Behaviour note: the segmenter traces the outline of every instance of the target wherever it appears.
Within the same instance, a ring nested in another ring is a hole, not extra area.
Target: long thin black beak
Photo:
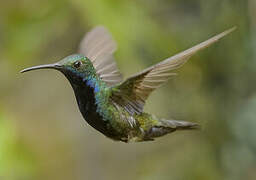
[[[24,69],[21,71],[20,72],[22,73],[34,70],[41,69],[57,69],[58,70],[62,67],[58,64],[56,63],[54,64],[49,64],[36,66]]]

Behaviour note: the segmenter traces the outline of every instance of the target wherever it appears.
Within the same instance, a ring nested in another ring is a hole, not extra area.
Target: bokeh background
[[[11,0],[7,1],[1,0],[0,5],[0,180],[67,180],[74,179],[78,180],[97,179],[111,180],[116,179],[131,180],[183,180],[256,179],[256,84],[255,80],[256,66],[256,0],[250,0],[113,0]],[[119,46],[116,56],[118,65],[125,77],[130,75],[198,43],[235,25],[239,28],[236,31],[212,46],[192,57],[188,63],[177,71],[179,75],[171,80],[161,88],[153,93],[146,106],[146,111],[161,117],[197,122],[202,125],[202,130],[197,132],[179,132],[160,138],[153,142],[127,144],[110,140],[89,126],[83,119],[79,111],[71,88],[64,76],[55,71],[47,70],[37,71],[20,75],[19,70],[30,66],[55,62],[66,56],[76,52],[79,43],[85,32],[98,24],[107,26]]]

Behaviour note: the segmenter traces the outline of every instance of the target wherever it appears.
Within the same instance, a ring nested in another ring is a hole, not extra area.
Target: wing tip
[[[237,26],[233,26],[233,27],[223,32],[216,36],[219,38],[217,38],[218,40],[227,35],[231,33],[237,29]]]
[[[89,32],[95,30],[101,30],[109,32],[110,31],[106,28],[107,27],[101,24],[98,25],[94,26],[96,27],[91,28]]]
[[[233,27],[229,29],[224,32],[226,34],[228,34],[236,30],[237,28],[237,26],[233,26]]]

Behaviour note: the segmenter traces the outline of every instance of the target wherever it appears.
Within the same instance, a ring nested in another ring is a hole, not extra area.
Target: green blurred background
[[[75,180],[99,179],[110,180],[115,179],[134,180],[177,180],[256,179],[256,90],[255,76],[256,70],[256,0],[119,0],[11,0],[7,1],[1,0],[0,6],[0,179],[7,180]],[[76,52],[79,42],[85,33],[98,24],[107,26],[119,45],[116,57],[118,65],[125,77],[130,75],[198,43],[235,25],[237,30],[214,45],[192,57],[188,63],[176,72],[180,74],[161,88],[153,93],[146,106],[147,111],[162,117],[198,122],[202,125],[202,132],[179,132],[160,138],[153,142],[127,144],[110,140],[89,126],[83,119],[79,111],[71,88],[64,76],[57,72],[49,70],[20,74],[19,70],[30,66],[55,62],[66,56]]]

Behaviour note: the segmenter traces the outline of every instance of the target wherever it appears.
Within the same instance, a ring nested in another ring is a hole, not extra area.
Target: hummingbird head
[[[43,65],[36,66],[24,69],[20,72],[22,73],[34,70],[43,69],[54,69],[59,71],[63,73],[71,83],[72,84],[77,84],[86,79],[96,77],[96,72],[91,61],[86,57],[83,55],[77,54],[72,55],[68,56],[56,63]]]

